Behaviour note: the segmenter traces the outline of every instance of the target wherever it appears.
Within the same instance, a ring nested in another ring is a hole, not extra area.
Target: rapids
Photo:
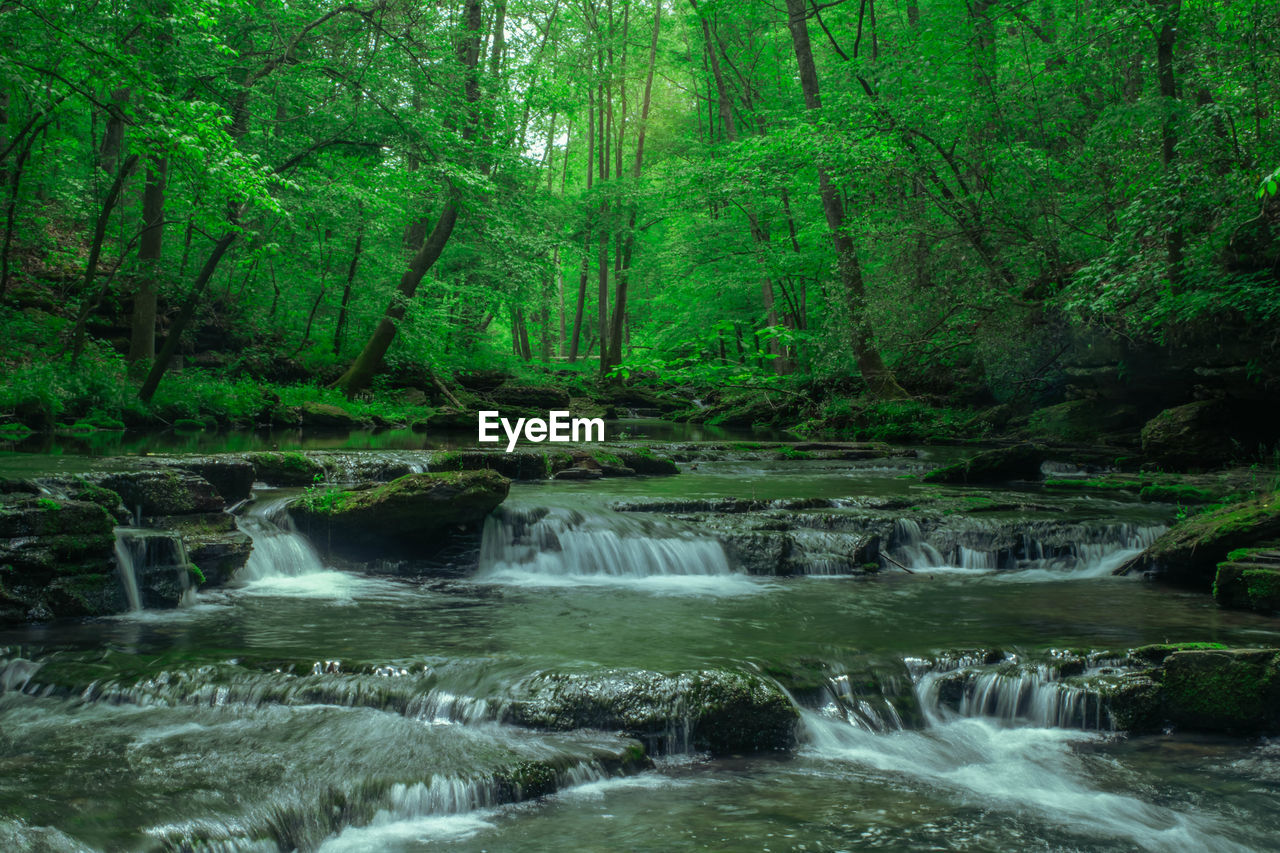
[[[508,501],[487,521],[478,551],[452,576],[411,581],[363,576],[357,566],[328,564],[287,517],[296,490],[260,490],[236,518],[255,546],[248,564],[227,588],[203,591],[182,609],[133,613],[98,622],[32,626],[0,632],[0,850],[508,850],[877,849],[1268,850],[1280,839],[1280,752],[1269,743],[1172,735],[1119,737],[1088,675],[1109,670],[1126,648],[1170,639],[1275,644],[1280,633],[1265,616],[1218,610],[1209,598],[1108,575],[1111,567],[1159,535],[1173,509],[1112,498],[1034,495],[1035,508],[972,518],[914,511],[925,490],[900,476],[922,466],[918,459],[704,463],[673,478],[514,483]],[[692,714],[673,674],[714,671],[749,674],[782,689],[796,716],[796,748],[791,752],[707,755],[687,736]],[[608,683],[627,678],[663,686],[646,705],[671,734],[642,743],[613,729],[533,727],[521,709],[546,685]],[[741,548],[783,531],[791,536],[790,577],[753,574]],[[885,562],[878,574],[854,573],[840,555],[878,530],[887,553],[914,575]],[[119,550],[123,583],[137,561],[185,562],[122,528]],[[646,511],[645,501],[754,501],[740,513]],[[795,508],[797,498],[824,499],[823,506]]]

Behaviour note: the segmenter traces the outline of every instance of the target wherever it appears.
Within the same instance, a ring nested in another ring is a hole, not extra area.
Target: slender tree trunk
[[[1176,148],[1178,140],[1176,123],[1179,98],[1174,67],[1174,51],[1182,0],[1151,0],[1161,17],[1157,39],[1157,74],[1162,104],[1165,114],[1161,129],[1161,148],[1162,162],[1167,178],[1173,179],[1177,154]],[[1173,217],[1166,234],[1167,274],[1171,286],[1175,291],[1181,288],[1183,276],[1185,238],[1178,211],[1178,202],[1175,197]]]
[[[874,338],[868,317],[862,272],[854,243],[844,227],[844,211],[839,197],[824,168],[819,164],[818,172],[820,196],[837,257],[837,265],[850,324],[850,341],[860,370],[872,396],[884,399],[902,398],[907,396],[883,361],[874,343]],[[805,0],[786,0],[792,41],[807,111],[814,119],[821,106],[819,84],[807,28]]]
[[[332,386],[339,388],[350,398],[366,387],[380,365],[394,338],[397,324],[401,321],[422,280],[441,255],[453,231],[458,215],[456,191],[450,188],[447,200],[431,233],[411,260],[398,285],[397,292],[362,351],[350,367]],[[464,96],[468,106],[463,136],[467,139],[474,137],[477,121],[477,108],[480,92],[477,70],[479,61],[482,20],[481,0],[466,0],[464,17],[466,36],[458,42],[457,59],[465,75]]]
[[[638,206],[633,202],[630,208],[615,286],[615,300],[610,340],[611,344],[610,361],[616,365],[622,362],[621,346],[623,325],[626,317],[630,270],[635,238],[635,228]],[[638,182],[642,172],[644,147],[646,136],[661,19],[662,3],[655,0],[655,10],[647,69],[646,79],[631,175],[633,182]]]
[[[83,350],[85,330],[88,317],[100,302],[104,292],[93,292],[93,284],[110,217],[117,203],[127,179],[137,165],[140,156],[133,154],[121,163],[98,216],[87,262],[83,289],[83,302],[71,335],[72,367],[76,364]]]
[[[163,238],[164,198],[167,175],[167,160],[162,157],[151,157],[148,164],[143,199],[143,220],[138,252],[140,281],[134,297],[130,350],[127,359],[132,363],[149,362],[155,357],[155,331],[157,312],[157,291]]]
[[[583,249],[583,257],[580,272],[578,294],[568,361],[573,364],[578,356],[585,311],[585,303],[589,273],[591,237],[591,224],[588,222]],[[593,89],[588,86],[588,149],[586,161],[586,189],[590,191],[593,179],[596,137],[595,130],[595,104]]]
[[[348,317],[348,309],[359,262],[362,253],[364,230],[363,210],[358,210],[359,217],[352,257],[348,269],[340,305],[339,313],[335,329],[333,352],[335,356],[340,355]]]

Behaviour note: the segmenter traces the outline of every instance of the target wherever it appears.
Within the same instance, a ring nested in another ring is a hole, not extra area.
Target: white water
[[[246,565],[237,573],[236,580],[242,583],[244,592],[259,595],[327,599],[337,603],[352,604],[360,596],[401,591],[397,586],[388,581],[335,570],[325,565],[317,551],[308,539],[297,530],[286,509],[294,497],[288,496],[256,501],[250,504],[245,513],[237,518],[237,527],[252,538],[253,548]]]
[[[127,529],[117,527],[115,531],[115,544],[114,549],[118,572],[131,612],[136,612],[142,610],[140,593],[137,580],[135,545],[138,539],[134,532]]]
[[[701,535],[687,525],[607,511],[587,513],[561,508],[526,510],[499,510],[485,521],[477,580],[529,586],[626,586],[658,592],[710,594],[731,594],[754,591],[762,587],[744,574],[732,572],[722,544],[713,537]]]
[[[999,571],[999,553],[958,545],[944,553],[932,543],[917,521],[905,518],[895,522],[890,551],[896,560],[912,570],[933,573],[976,574],[996,573],[1001,580],[1032,581],[1105,577],[1152,544],[1167,528],[1161,525],[1109,524],[1092,531],[1092,541],[1073,541],[1067,554],[1054,553],[1031,534],[1024,534],[1016,568]]]

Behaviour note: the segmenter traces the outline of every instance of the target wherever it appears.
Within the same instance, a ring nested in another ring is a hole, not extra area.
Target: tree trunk
[[[414,296],[419,284],[441,255],[452,233],[458,217],[456,190],[450,187],[447,200],[431,233],[411,260],[398,285],[396,293],[366,345],[351,366],[331,387],[341,388],[349,399],[366,387],[381,363],[395,336],[397,323],[404,318],[408,303]],[[477,106],[480,96],[479,80],[476,73],[479,61],[482,20],[481,0],[467,0],[464,16],[466,35],[457,45],[457,59],[464,72],[464,96],[467,106],[466,126],[462,135],[468,140],[474,136],[477,123]]]
[[[335,329],[333,352],[335,356],[340,354],[345,330],[347,323],[348,308],[355,278],[362,251],[364,231],[363,211],[359,211],[359,218],[352,258],[348,268],[337,321]]]
[[[820,196],[837,257],[837,266],[851,326],[849,340],[870,395],[883,399],[899,399],[907,396],[883,361],[875,345],[868,317],[862,273],[854,242],[845,230],[843,206],[824,168],[819,164],[818,171]],[[819,84],[807,29],[805,0],[786,0],[791,36],[807,111],[814,119],[821,106]]]
[[[157,289],[162,248],[165,190],[167,174],[167,159],[153,156],[148,163],[143,199],[143,230],[140,237],[139,249],[140,279],[134,298],[130,348],[128,359],[130,363],[149,362],[155,357],[155,330],[157,311]]]
[[[1177,142],[1176,115],[1179,99],[1175,76],[1173,54],[1177,36],[1177,28],[1182,0],[1153,0],[1153,4],[1162,18],[1157,37],[1157,74],[1163,110],[1165,114],[1161,129],[1161,154],[1167,180],[1173,178]],[[1176,198],[1173,213],[1174,221],[1170,222],[1166,238],[1167,274],[1171,287],[1176,291],[1181,288],[1183,276],[1184,235],[1178,210],[1179,205]]]
[[[637,216],[637,204],[631,203],[615,286],[615,299],[610,340],[610,361],[616,365],[622,362],[621,346],[623,326],[625,322],[630,270],[635,238],[635,227]],[[633,182],[638,182],[642,172],[643,156],[651,98],[652,86],[656,63],[656,53],[660,29],[662,4],[655,0],[655,10],[641,114],[637,134],[637,140],[631,175]]]

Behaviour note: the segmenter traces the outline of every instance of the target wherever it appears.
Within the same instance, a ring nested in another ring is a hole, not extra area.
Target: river
[[[687,465],[678,477],[514,483],[508,500],[487,523],[480,549],[446,577],[406,581],[328,564],[288,522],[285,506],[296,491],[260,488],[237,522],[254,540],[255,554],[232,586],[195,595],[186,607],[81,623],[34,626],[0,632],[0,850],[653,850],[1270,850],[1280,838],[1280,746],[1259,741],[1167,734],[1114,735],[1095,702],[1057,677],[1049,664],[1067,648],[1105,667],[1104,653],[1167,640],[1280,645],[1274,619],[1219,609],[1207,595],[1168,589],[1108,572],[1165,528],[1174,509],[1121,498],[1035,494],[1038,510],[996,513],[978,525],[1026,527],[1018,554],[983,551],[976,533],[953,548],[912,530],[911,510],[902,510],[887,552],[903,565],[866,576],[839,570],[843,525],[872,499],[908,502],[931,493],[909,476],[927,463],[914,460],[723,460]],[[655,763],[635,762],[636,743],[609,730],[533,727],[512,722],[512,702],[549,677],[605,685],[643,673],[675,674],[710,670],[751,673],[780,684],[799,714],[794,750],[711,757],[688,738],[680,689],[658,697],[670,705],[670,726],[643,744]],[[823,509],[764,510],[774,522],[806,528],[793,542],[794,577],[748,575],[722,533],[740,522],[729,514],[653,511],[652,503],[727,499],[764,503],[823,497]],[[977,664],[961,698],[941,699],[940,678]],[[528,796],[530,767],[551,768],[545,796]],[[1066,549],[1044,544],[1065,530],[1081,540]]]

